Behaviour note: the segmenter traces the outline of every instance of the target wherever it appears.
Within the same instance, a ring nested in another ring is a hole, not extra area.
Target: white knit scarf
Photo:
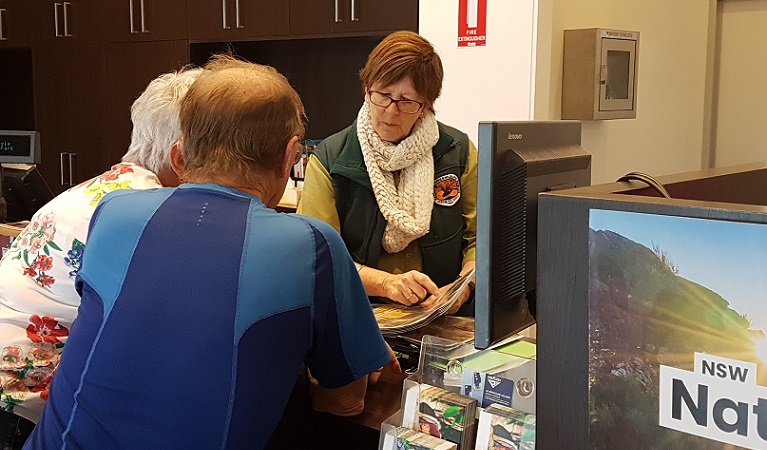
[[[366,100],[357,116],[357,136],[360,142],[363,156],[379,208],[387,222],[382,241],[383,248],[390,254],[402,251],[412,241],[426,234],[429,230],[433,201],[433,189],[434,167],[432,149],[439,139],[439,133],[437,123],[433,113],[429,112],[416,122],[410,135],[398,144],[383,141],[374,130],[370,118],[369,105]],[[399,183],[395,186],[393,171],[399,171]]]

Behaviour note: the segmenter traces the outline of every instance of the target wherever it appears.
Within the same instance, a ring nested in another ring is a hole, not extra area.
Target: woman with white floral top
[[[169,151],[180,137],[179,116],[180,103],[188,88],[203,70],[197,68],[162,75],[150,82],[146,89],[132,105],[131,114],[133,125],[131,144],[121,162],[102,174],[62,193],[37,212],[0,261],[0,393],[0,448],[20,448],[30,431],[41,415],[50,384],[80,303],[80,295],[75,291],[74,280],[80,267],[90,220],[96,206],[106,193],[120,189],[143,189],[178,185],[179,181],[170,166]]]

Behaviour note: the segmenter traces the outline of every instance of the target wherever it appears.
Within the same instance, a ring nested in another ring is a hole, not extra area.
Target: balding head
[[[183,101],[180,114],[184,165],[183,179],[195,181],[216,179],[221,177],[240,179],[245,186],[255,185],[267,172],[278,173],[281,169],[282,158],[288,143],[296,135],[302,141],[305,131],[305,115],[303,105],[298,95],[284,76],[271,67],[238,60],[232,57],[218,55],[205,66],[205,71],[190,88]]]

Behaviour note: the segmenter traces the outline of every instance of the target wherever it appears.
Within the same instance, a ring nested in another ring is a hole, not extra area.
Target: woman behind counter
[[[429,307],[456,277],[471,270],[475,263],[477,151],[465,133],[438,122],[435,118],[434,103],[440,94],[443,78],[442,62],[430,43],[415,32],[399,31],[389,35],[372,51],[360,73],[365,99],[354,124],[320,142],[308,163],[302,199],[296,212],[323,219],[339,231],[356,264],[367,293],[372,297],[382,297],[401,304]],[[449,314],[473,315],[472,291],[466,289]]]

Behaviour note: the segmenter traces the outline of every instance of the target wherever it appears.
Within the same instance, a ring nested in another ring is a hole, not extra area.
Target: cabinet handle
[[[68,153],[60,153],[60,184],[61,186],[65,186],[64,166],[65,156]]]
[[[64,35],[65,37],[69,37],[73,36],[68,32],[68,27],[67,6],[71,4],[71,2],[64,2],[62,3],[63,7],[63,11],[64,29]]]
[[[61,5],[61,3],[54,3],[54,14],[55,36],[58,37],[62,37],[62,36],[59,30],[59,8]],[[63,186],[63,181],[62,184]]]
[[[240,20],[240,0],[235,0],[235,22],[236,28],[240,29],[245,27],[241,25]]]
[[[146,29],[145,16],[145,7],[144,0],[140,0],[140,11],[141,27],[141,31],[142,33],[146,33],[150,32]]]
[[[134,11],[133,0],[128,0],[129,2],[129,9],[130,29],[130,33],[132,34],[136,34],[137,32],[134,26]]]
[[[355,22],[358,21],[359,21],[359,19],[356,15],[356,0],[351,0],[351,21]]]
[[[222,22],[223,20],[222,28],[225,29],[230,29],[230,26],[228,26],[227,21],[227,15],[226,0],[222,0]]]
[[[339,14],[339,0],[334,0],[334,21],[337,23],[343,22]]]
[[[4,14],[6,10],[7,9],[0,9],[0,40],[7,40],[6,36],[4,35],[3,26]]]
[[[69,185],[70,187],[74,185],[74,181],[76,178],[76,153],[68,153],[69,165]]]

